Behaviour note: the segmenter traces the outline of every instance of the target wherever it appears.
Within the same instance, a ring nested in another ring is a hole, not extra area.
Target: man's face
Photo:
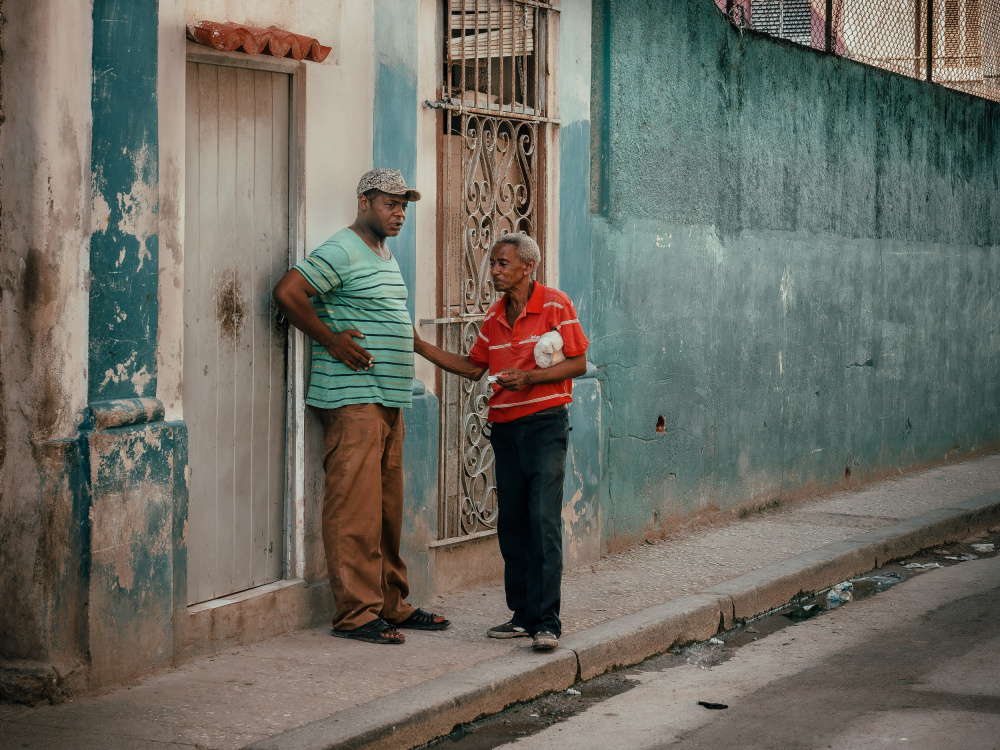
[[[372,201],[368,203],[367,217],[372,228],[384,236],[394,237],[398,235],[405,220],[408,203],[405,196],[382,193],[377,193]],[[362,197],[363,202],[367,200]]]
[[[535,266],[534,261],[525,262],[520,259],[514,246],[510,244],[499,244],[494,247],[490,256],[490,273],[495,289],[501,293],[517,287],[529,278]]]

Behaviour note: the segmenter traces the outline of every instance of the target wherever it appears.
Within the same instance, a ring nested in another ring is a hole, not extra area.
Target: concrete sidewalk
[[[200,748],[409,748],[449,731],[454,725],[603,672],[612,667],[635,663],[678,642],[708,639],[724,624],[782,605],[799,593],[817,590],[930,546],[963,539],[976,531],[1000,526],[1000,454],[917,472],[854,491],[840,492],[641,547],[565,573],[563,596],[564,633],[559,651],[536,655],[525,638],[501,642],[484,637],[487,628],[508,618],[501,585],[478,589],[424,603],[427,608],[447,615],[454,625],[441,633],[408,632],[404,646],[383,647],[332,638],[326,627],[300,632],[186,664],[112,692],[55,706],[0,706],[0,748],[103,750],[160,748],[163,743]]]

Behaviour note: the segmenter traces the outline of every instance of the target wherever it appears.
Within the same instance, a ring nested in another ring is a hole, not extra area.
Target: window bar
[[[492,59],[493,31],[492,12],[493,0],[487,0],[486,21],[486,47],[487,51],[486,62],[487,67],[486,98],[486,109],[492,110]],[[502,49],[502,27],[501,32],[500,46]]]
[[[461,77],[459,95],[459,103],[464,104],[464,92],[467,87],[467,51],[466,47],[467,41],[467,17],[464,11],[464,4],[465,0],[453,0],[454,3],[462,2],[461,19],[461,57],[460,61],[461,69]]]
[[[526,85],[526,64],[527,60],[526,49],[527,48],[524,31],[524,18],[527,11],[524,6],[520,6],[514,18],[514,27],[512,37],[512,55],[516,60],[518,55],[516,47],[517,31],[520,30],[521,44],[520,63],[518,75],[518,82],[520,85],[520,93],[521,97],[519,102],[520,108],[522,113],[527,113],[526,102],[527,98]]]
[[[516,26],[517,4],[512,0],[509,6],[510,18],[509,26],[510,52],[510,108],[512,113],[517,112],[517,67],[516,44],[515,40]]]
[[[542,10],[535,10],[535,115],[546,115],[549,110],[549,87],[545,85],[545,73],[549,68],[549,14]]]
[[[499,23],[501,38],[501,46],[499,59],[499,63],[501,67],[500,84],[501,82],[501,92],[500,96],[501,112],[504,108],[503,100],[506,95],[506,71],[507,67],[503,53],[503,44],[505,24],[504,19],[504,5],[502,1],[499,5]],[[513,95],[511,95],[509,102],[508,109],[513,112]]]
[[[521,10],[521,48],[524,59],[524,67],[521,68],[521,78],[524,82],[524,98],[520,101],[524,107],[524,111],[528,112],[528,101],[529,97],[528,84],[529,79],[528,74],[528,58],[533,57],[538,61],[538,56],[537,52],[528,53],[528,7],[524,6]],[[534,37],[532,37],[532,49],[537,51],[537,47],[534,42]],[[532,8],[532,22],[534,22],[534,15],[536,11]]]
[[[472,102],[473,108],[478,107],[478,42],[477,38],[478,30],[478,0],[473,0],[472,5],[473,10],[472,17],[472,54],[471,58],[472,78],[471,90],[474,92]],[[463,32],[465,23],[469,20],[469,5],[467,0],[462,0]],[[463,90],[460,96],[462,105],[465,106],[465,91],[470,90],[467,85]],[[467,52],[463,54],[463,64],[468,67],[470,58]],[[470,37],[463,35],[463,41]]]
[[[544,72],[548,70],[548,25],[548,15],[544,10],[536,9],[535,14],[535,98],[535,115],[539,116],[544,115],[548,112],[547,89]]]

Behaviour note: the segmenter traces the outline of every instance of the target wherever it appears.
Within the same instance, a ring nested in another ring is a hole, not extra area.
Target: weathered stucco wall
[[[159,206],[157,119],[158,0],[128,3],[100,0],[53,5],[14,1],[7,3],[2,74],[5,92],[18,102],[7,114],[0,151],[0,233],[3,293],[0,297],[0,358],[3,443],[0,533],[0,695],[19,700],[58,699],[73,691],[133,678],[168,662],[172,655],[171,623],[175,605],[173,552],[177,545],[175,519],[183,517],[186,434],[182,424],[164,422],[163,406],[155,399],[156,373]]]
[[[1000,436],[998,292],[1000,274],[1000,105],[731,28],[709,0],[599,1],[594,5],[593,354],[604,388],[607,457],[602,481],[605,544],[631,540],[709,505],[720,508],[853,483],[994,446]]]
[[[87,297],[85,283],[90,216],[91,40],[87,32],[91,24],[90,2],[39,3],[28,0],[6,0],[0,5],[3,53],[0,74],[4,118],[0,128],[0,572],[0,659],[27,660],[23,671],[27,680],[39,675],[33,665],[43,661],[60,664],[67,677],[77,657],[79,598],[79,478],[74,472],[78,450],[72,439],[78,413],[86,404],[87,340]],[[17,680],[16,670],[0,670],[0,694],[8,689],[7,677]],[[48,669],[44,689],[56,690],[56,675]]]

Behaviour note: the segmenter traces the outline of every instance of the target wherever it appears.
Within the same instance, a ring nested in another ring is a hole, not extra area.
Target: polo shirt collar
[[[533,292],[519,318],[529,313],[536,314],[542,313],[544,309],[544,286],[535,280]],[[501,300],[502,306],[498,311],[498,319],[507,325],[506,310],[509,298],[509,294],[505,292]]]
[[[533,292],[525,308],[525,312],[533,313],[537,314],[542,312],[544,308],[544,288],[539,282],[535,281]]]

